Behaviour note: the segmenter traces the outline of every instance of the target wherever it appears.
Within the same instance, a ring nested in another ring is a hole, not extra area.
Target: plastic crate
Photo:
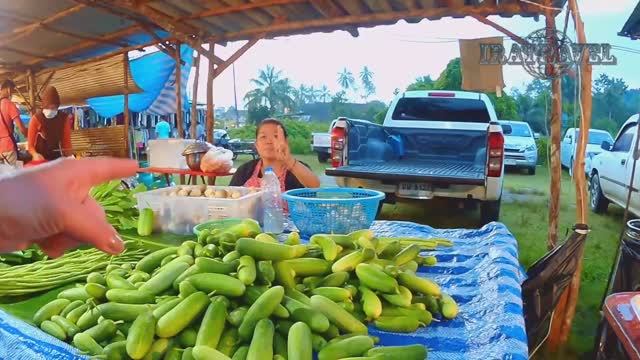
[[[195,226],[206,221],[233,218],[250,218],[260,221],[262,220],[262,191],[250,192],[249,188],[243,187],[219,186],[210,186],[206,188],[221,189],[230,189],[237,190],[243,195],[237,199],[181,196],[168,196],[171,192],[188,185],[183,185],[153,190],[136,194],[138,209],[151,208],[155,215],[154,230],[184,235],[192,234]]]

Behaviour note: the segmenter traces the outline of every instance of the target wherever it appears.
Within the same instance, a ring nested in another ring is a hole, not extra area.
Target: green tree
[[[351,71],[350,71],[345,68],[340,72],[338,74],[338,83],[345,91],[345,92],[350,89],[353,89],[355,85],[355,79]]]
[[[257,124],[264,119],[270,117],[272,114],[267,106],[263,105],[258,105],[256,106],[249,106],[247,112],[247,116],[249,124]],[[255,133],[252,135],[255,136]]]
[[[363,85],[364,90],[363,97],[365,101],[372,95],[376,92],[376,88],[373,82],[373,77],[374,73],[365,65],[360,73],[360,79]]]
[[[595,93],[594,100],[595,106],[601,115],[601,113],[605,113],[610,121],[615,121],[620,124],[625,120],[624,116],[625,112],[624,99],[624,95],[628,88],[628,86],[622,78],[616,78],[610,77],[605,74],[601,74],[599,78],[594,81],[594,87]]]
[[[462,78],[461,65],[460,58],[455,58],[448,63],[444,71],[440,75],[436,81],[434,85],[434,89],[445,90],[461,90],[462,82]]]
[[[325,103],[331,98],[331,94],[327,86],[325,85],[323,85],[319,92],[318,96],[320,100],[324,103]]]
[[[279,111],[283,112],[294,107],[295,103],[292,95],[294,90],[288,78],[282,76],[282,72],[275,69],[272,65],[267,65],[267,67],[259,72],[258,77],[250,80],[256,88],[246,93],[244,98],[248,108],[252,108],[256,109],[261,105],[266,105],[271,115]]]
[[[430,75],[426,75],[428,76],[423,76],[418,78],[411,84],[407,87],[407,91],[420,90],[431,90],[433,89],[435,85],[435,81],[432,79]]]

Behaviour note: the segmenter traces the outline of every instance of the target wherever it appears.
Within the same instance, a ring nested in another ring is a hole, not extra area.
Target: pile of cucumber
[[[376,238],[371,230],[362,230],[344,235],[316,234],[305,244],[301,244],[297,233],[291,233],[283,243],[260,230],[259,225],[250,219],[226,228],[202,231],[196,241],[186,241],[180,246],[154,251],[137,263],[108,267],[104,273],[91,273],[84,284],[61,292],[57,298],[44,306],[34,315],[33,322],[47,333],[72,344],[81,351],[97,359],[176,359],[217,360],[228,359],[269,360],[274,359],[311,360],[316,352],[318,360],[357,359],[383,359],[424,360],[428,351],[423,345],[375,346],[380,340],[368,334],[367,323],[387,332],[412,332],[430,323],[435,315],[443,320],[454,318],[459,309],[451,297],[443,293],[435,282],[415,275],[418,265],[435,265],[435,257],[421,255],[422,250],[451,245],[446,239],[431,240]]]

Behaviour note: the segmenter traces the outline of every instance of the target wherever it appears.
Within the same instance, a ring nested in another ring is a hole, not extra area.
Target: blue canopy
[[[163,52],[159,51],[130,61],[130,67],[133,80],[144,92],[129,95],[129,109],[134,112],[147,111],[159,115],[168,115],[176,112],[175,73],[175,60]],[[124,95],[114,95],[87,99],[87,104],[93,108],[101,117],[113,117],[123,112],[124,104]],[[181,53],[181,58],[184,63],[181,67],[182,82],[181,87],[183,110],[188,111],[188,102],[186,89],[193,58],[193,49],[183,44],[180,49]]]

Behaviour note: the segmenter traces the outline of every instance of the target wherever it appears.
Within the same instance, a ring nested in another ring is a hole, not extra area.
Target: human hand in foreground
[[[285,166],[288,171],[295,165],[295,158],[292,156],[287,139],[284,134],[284,130],[280,127],[277,128],[278,136],[274,146],[276,151],[277,160],[281,162]]]
[[[124,245],[114,228],[107,222],[105,212],[98,203],[89,196],[89,190],[94,186],[112,180],[135,175],[138,166],[136,161],[132,160],[105,158],[91,159],[62,159],[17,172],[0,179],[0,252],[6,252],[25,249],[34,243],[38,244],[47,255],[54,257],[62,255],[65,250],[76,247],[83,243],[88,243],[107,253],[117,254],[123,251]]]

